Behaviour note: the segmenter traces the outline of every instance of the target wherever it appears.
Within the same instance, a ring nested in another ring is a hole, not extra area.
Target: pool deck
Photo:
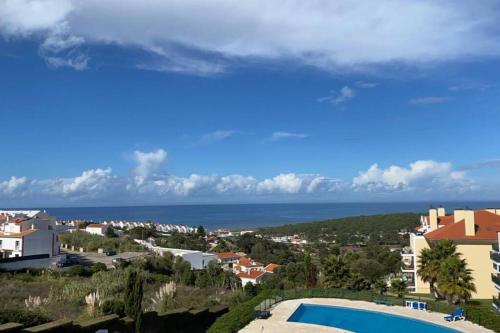
[[[312,298],[310,299],[300,299],[281,302],[271,309],[272,316],[266,320],[256,319],[238,332],[243,333],[271,333],[275,332],[298,333],[317,333],[350,332],[349,331],[336,328],[310,324],[287,322],[287,320],[297,308],[301,304],[309,304],[328,305],[375,311],[411,318],[433,323],[465,333],[495,333],[490,330],[468,321],[446,322],[442,313],[415,310],[399,306],[388,306],[362,301],[354,301],[342,299],[326,298]]]

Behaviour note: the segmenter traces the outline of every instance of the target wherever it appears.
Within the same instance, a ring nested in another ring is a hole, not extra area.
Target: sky
[[[0,123],[4,132],[0,144],[0,207],[136,205],[194,203],[311,202],[459,200],[500,200],[500,27],[500,2],[487,0],[479,2],[370,0],[305,1],[153,0],[0,0]]]

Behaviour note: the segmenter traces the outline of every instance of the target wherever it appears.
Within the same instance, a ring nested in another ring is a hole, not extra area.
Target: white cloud
[[[84,171],[81,175],[74,178],[65,180],[62,185],[61,190],[64,195],[69,195],[77,193],[99,193],[108,189],[108,185],[113,178],[111,168],[102,169],[98,168]]]
[[[7,180],[0,182],[0,194],[15,194],[16,192],[20,192],[25,188],[28,183],[28,179],[25,177],[17,177],[13,176],[8,180]]]
[[[303,181],[300,177],[295,174],[291,173],[281,174],[270,179],[266,179],[258,183],[257,188],[258,192],[276,192],[274,191],[285,193],[297,193],[301,189]]]
[[[296,133],[288,132],[278,131],[273,133],[270,137],[263,141],[269,142],[273,142],[290,139],[303,139],[308,137],[308,134],[302,133]]]
[[[328,102],[333,104],[336,105],[343,103],[355,97],[355,91],[349,87],[348,86],[344,86],[338,93],[334,91],[331,91],[330,95],[319,98],[318,97],[318,102]]]
[[[216,131],[204,134],[200,139],[197,144],[210,144],[224,140],[229,138],[234,135],[237,132],[233,130],[216,130]]]
[[[440,104],[449,102],[449,98],[445,97],[432,96],[430,97],[424,97],[414,98],[410,99],[409,103],[411,104],[418,105]]]
[[[146,180],[147,180],[157,172],[165,160],[167,156],[167,152],[162,149],[155,150],[157,151],[149,152],[135,151],[133,157],[137,164],[134,170],[135,181],[138,185],[142,184]]]
[[[0,182],[0,204],[22,206],[89,204],[154,204],[181,201],[185,202],[210,201],[254,201],[271,199],[284,200],[295,198],[320,198],[329,200],[363,199],[384,196],[392,200],[450,198],[458,199],[477,198],[478,193],[483,194],[485,189],[491,194],[498,194],[498,190],[489,184],[480,184],[468,177],[466,171],[454,169],[451,163],[428,160],[421,160],[411,163],[408,167],[393,165],[381,169],[376,163],[349,181],[344,181],[318,174],[282,173],[275,176],[260,179],[247,175],[234,174],[228,175],[205,175],[196,173],[185,176],[170,175],[160,169],[167,156],[166,151],[160,149],[152,152],[135,152],[134,157],[137,164],[131,175],[125,176],[114,175],[111,168],[99,168],[87,170],[74,177],[66,178],[31,179],[25,177],[14,177]]]
[[[356,86],[360,88],[369,89],[377,87],[379,84],[380,83],[373,82],[357,81],[355,84]]]
[[[432,189],[443,190],[447,190],[451,188],[457,191],[473,185],[470,180],[465,177],[465,172],[461,171],[453,171],[451,163],[445,162],[439,162],[431,160],[420,160],[410,164],[408,168],[395,165],[390,166],[384,169],[380,169],[378,164],[371,165],[368,170],[359,173],[359,175],[353,179],[352,183],[354,189],[362,189],[370,191],[410,191],[419,189],[423,191],[428,191]]]
[[[498,8],[494,0],[475,2],[438,1],[368,0],[357,1],[341,0],[295,1],[277,2],[260,0],[235,3],[229,0],[202,1],[154,0],[5,0],[0,3],[0,30],[10,36],[45,35],[63,25],[67,25],[69,35],[84,38],[87,44],[111,44],[123,47],[140,48],[165,59],[153,64],[142,64],[145,68],[203,74],[218,73],[234,63],[239,65],[246,60],[261,59],[292,59],[302,64],[315,66],[329,70],[341,68],[361,69],[366,66],[395,63],[420,63],[496,55],[500,54],[500,44],[497,36]]]

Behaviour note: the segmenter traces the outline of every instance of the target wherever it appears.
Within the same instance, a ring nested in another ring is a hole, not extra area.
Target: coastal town
[[[298,260],[308,260],[304,291],[321,283],[326,288],[346,288],[350,290],[368,290],[381,287],[381,297],[388,298],[392,295],[406,295],[405,299],[416,299],[427,309],[433,297],[444,298],[445,303],[466,303],[476,300],[489,300],[490,313],[499,313],[500,267],[498,246],[500,238],[500,209],[456,209],[448,215],[443,207],[429,209],[428,213],[408,222],[411,228],[393,230],[402,241],[400,246],[387,246],[385,251],[400,262],[371,282],[368,272],[351,277],[364,280],[350,281],[348,270],[356,268],[347,263],[349,256],[358,256],[373,246],[370,242],[342,243],[336,240],[326,241],[328,232],[318,241],[308,241],[307,232],[291,235],[287,235],[273,229],[237,230],[220,229],[208,231],[201,227],[133,221],[88,221],[82,220],[60,221],[43,210],[0,210],[1,229],[0,234],[0,269],[5,272],[55,271],[61,274],[88,274],[73,272],[102,266],[102,269],[120,271],[131,265],[155,265],[155,271],[166,272],[182,264],[189,269],[171,281],[179,287],[193,283],[198,288],[208,288],[201,280],[213,274],[223,275],[233,293],[240,289],[252,297],[276,288],[285,292],[291,287],[295,289],[303,282],[294,282],[289,286],[282,284],[292,277]],[[427,253],[444,246],[453,253],[446,254],[459,258],[466,267],[464,285],[450,295],[440,290],[442,283],[427,276],[437,276],[424,267]],[[266,319],[258,319],[249,325],[245,332],[255,332],[257,325],[273,327],[279,315]],[[184,243],[178,248],[162,245],[177,239],[196,239],[192,249]],[[329,260],[337,260],[336,265],[345,265],[343,275],[337,271],[331,275]],[[322,259],[318,250],[325,246],[332,246],[333,253]],[[283,255],[272,256],[273,251],[284,251],[297,259],[284,259]],[[268,247],[271,253],[261,253],[258,246]],[[422,301],[422,295],[429,295],[429,301]],[[372,260],[375,269],[382,264]],[[250,248],[245,252],[247,241]],[[120,243],[105,243],[112,240]]]

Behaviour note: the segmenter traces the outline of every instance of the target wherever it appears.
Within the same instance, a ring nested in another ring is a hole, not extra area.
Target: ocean
[[[146,206],[104,207],[46,208],[48,213],[60,219],[87,219],[96,221],[109,220],[116,220],[151,221],[164,224],[183,224],[191,226],[197,226],[201,225],[210,230],[222,228],[242,229],[322,220],[350,216],[367,215],[404,212],[426,212],[432,203],[426,202],[398,202],[396,203],[298,203],[276,204],[241,204]],[[441,204],[450,212],[454,209],[467,207],[474,208],[500,207],[500,202],[446,202]]]

